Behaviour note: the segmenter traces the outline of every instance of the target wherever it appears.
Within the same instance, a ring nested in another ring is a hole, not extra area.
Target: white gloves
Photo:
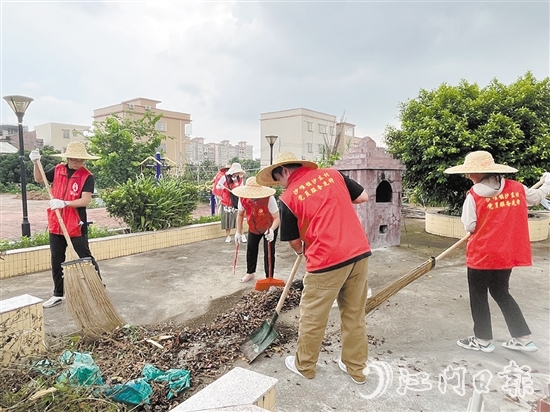
[[[49,205],[52,210],[59,209],[66,207],[66,202],[62,200],[58,199],[52,199],[49,201]]]
[[[274,231],[270,228],[264,233],[265,237],[268,242],[272,242],[274,239]]]
[[[39,149],[35,149],[31,151],[29,155],[29,159],[34,163],[35,161],[39,161],[41,159],[41,155],[40,154]]]
[[[544,184],[546,185],[550,185],[550,172],[544,172],[542,176],[544,179]]]
[[[235,244],[240,244],[242,241],[242,235],[240,233],[236,233],[234,237],[235,241]]]

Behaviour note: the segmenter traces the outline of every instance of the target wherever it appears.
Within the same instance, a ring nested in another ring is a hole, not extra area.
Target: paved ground
[[[522,308],[540,350],[532,354],[517,353],[501,347],[501,343],[509,338],[500,310],[491,301],[496,350],[490,354],[464,350],[456,345],[456,340],[470,335],[472,326],[468,300],[463,247],[452,253],[428,274],[407,287],[367,316],[368,332],[379,344],[369,346],[369,359],[375,366],[366,386],[357,386],[340,371],[336,362],[340,352],[338,310],[333,309],[325,340],[332,343],[321,352],[316,379],[307,380],[288,371],[284,365],[284,357],[295,352],[291,344],[286,352],[268,358],[260,356],[250,365],[243,362],[237,365],[278,378],[275,410],[280,412],[311,411],[466,411],[475,384],[479,389],[482,376],[489,380],[485,396],[485,411],[528,411],[531,403],[542,396],[544,387],[550,382],[550,244],[548,240],[533,243],[534,267],[515,269],[511,282],[511,291]],[[240,296],[253,288],[253,284],[241,284],[238,280],[245,272],[244,252],[239,257],[238,274],[232,275],[232,265],[235,248],[221,238],[193,244],[99,262],[102,273],[113,302],[127,322],[137,324],[152,324],[172,320],[178,322],[204,322],[230,307]],[[383,287],[449,247],[455,240],[425,234],[422,219],[404,219],[402,226],[401,246],[374,250],[370,262],[369,285],[375,294]],[[52,287],[50,272],[43,272],[2,280],[0,290],[2,299],[27,293],[45,299],[50,298]],[[45,311],[46,331],[54,334],[74,331],[74,324],[62,305]],[[286,279],[295,257],[285,243],[277,246],[276,277]],[[511,400],[507,394],[513,394],[515,380],[506,383],[505,377],[532,378],[532,386],[525,378],[517,401]],[[278,322],[297,324],[298,311],[294,310],[282,314]],[[515,365],[523,368],[523,372],[506,372]],[[379,394],[373,399],[365,399],[378,389]],[[297,278],[304,276],[303,264]],[[381,382],[377,371],[385,373]]]

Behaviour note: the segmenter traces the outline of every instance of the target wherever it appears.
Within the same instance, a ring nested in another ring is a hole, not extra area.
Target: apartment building
[[[236,157],[240,159],[253,159],[253,146],[248,144],[246,141],[241,141],[234,145],[228,140],[223,140],[219,143],[206,143],[204,137],[199,137],[195,138],[191,138],[188,143],[189,163],[195,164],[199,164],[206,160],[208,160],[219,166],[225,165],[232,159]]]
[[[298,159],[314,161],[320,161],[326,144],[332,146],[336,144],[338,153],[344,153],[352,146],[359,142],[360,138],[355,136],[355,125],[347,122],[338,122],[335,115],[328,114],[304,108],[291,109],[260,114],[261,146],[261,163],[262,167],[269,165],[271,152],[271,148],[265,137],[271,135],[278,136],[273,147],[273,156],[279,152],[286,151],[294,152]]]
[[[43,124],[34,127],[37,139],[41,139],[44,145],[52,146],[57,150],[64,152],[69,142],[74,141],[79,141],[86,144],[87,140],[85,134],[90,131],[91,127],[84,125],[78,125],[62,123],[55,123],[52,122]]]
[[[189,156],[187,152],[189,147],[188,137],[186,134],[186,126],[191,124],[191,119],[190,114],[186,113],[167,110],[156,107],[161,101],[154,100],[140,97],[122,102],[114,105],[94,110],[93,121],[104,121],[109,116],[115,114],[124,119],[140,119],[148,110],[156,114],[162,114],[162,118],[156,123],[156,129],[166,136],[174,137],[172,138],[167,138],[162,141],[160,149],[166,157],[170,159],[180,166],[189,162]]]

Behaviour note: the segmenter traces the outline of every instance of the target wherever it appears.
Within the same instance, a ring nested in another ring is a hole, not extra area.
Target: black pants
[[[266,278],[269,277],[269,259],[268,244],[271,250],[271,273],[274,274],[275,260],[275,243],[277,238],[278,230],[277,228],[274,232],[274,238],[272,242],[267,242],[263,234],[256,234],[249,231],[247,239],[247,274],[255,273],[256,272],[259,249],[259,243],[263,238],[264,256],[264,269]]]
[[[474,333],[476,337],[486,340],[491,340],[493,337],[490,311],[488,299],[488,291],[500,308],[502,312],[510,333],[512,337],[519,337],[532,334],[524,318],[519,306],[509,292],[509,281],[512,269],[498,270],[480,270],[468,268],[468,280],[471,312],[474,323]]]
[[[49,238],[50,244],[52,273],[54,284],[54,296],[63,297],[64,293],[63,270],[61,265],[66,259],[67,242],[63,235],[56,235],[50,233]],[[83,235],[78,237],[72,237],[71,240],[74,248],[80,259],[81,258],[90,257],[92,262],[101,279],[99,267],[89,248],[88,235]]]

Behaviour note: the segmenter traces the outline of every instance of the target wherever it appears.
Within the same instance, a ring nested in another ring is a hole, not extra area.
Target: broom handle
[[[289,292],[289,290],[302,259],[302,254],[301,254],[297,256],[297,257],[291,272],[288,278],[283,291],[279,299],[279,301],[276,307],[275,312],[279,315],[285,300]]]
[[[60,212],[59,209],[54,209],[64,236],[66,240],[69,249],[72,254],[77,258],[79,257],[74,248],[70,237],[67,229],[65,225]],[[50,184],[46,177],[43,167],[39,159],[36,163],[38,167],[44,183],[49,195],[50,199],[54,199],[51,189]]]

